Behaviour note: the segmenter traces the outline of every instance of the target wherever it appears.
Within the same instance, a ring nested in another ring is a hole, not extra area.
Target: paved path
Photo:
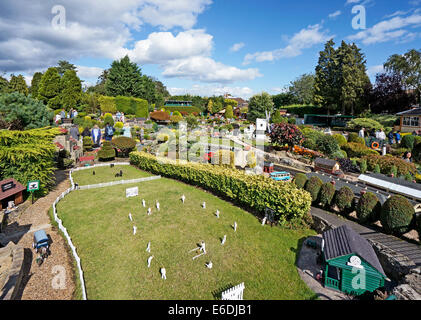
[[[421,246],[403,240],[393,236],[384,234],[374,229],[340,217],[334,214],[330,213],[318,208],[312,207],[311,210],[311,214],[327,221],[336,227],[338,227],[346,224],[354,229],[354,230],[367,239],[375,241],[399,253],[408,257],[415,263],[417,267],[421,265]]]

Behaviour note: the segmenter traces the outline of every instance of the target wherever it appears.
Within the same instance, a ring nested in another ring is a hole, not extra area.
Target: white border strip
[[[63,226],[62,221],[58,216],[56,206],[60,200],[64,198],[68,194],[72,191],[76,190],[74,182],[72,176],[73,171],[76,171],[88,169],[95,167],[109,166],[111,164],[99,164],[94,166],[75,168],[77,169],[71,169],[69,173],[70,183],[71,181],[71,187],[65,191],[54,201],[53,206],[53,212],[54,218],[57,223],[59,228],[63,233],[67,240],[77,264],[77,266],[81,283],[83,300],[87,300],[86,289],[84,280],[83,271],[81,265],[81,260],[77,253],[76,247],[73,244],[69,234],[68,235],[67,229]],[[78,190],[105,187],[120,184],[127,184],[153,180],[160,179],[162,176],[153,176],[151,177],[143,178],[131,180],[123,180],[107,183],[98,184],[94,185],[89,185],[83,186],[78,188]],[[114,165],[130,165],[130,163],[114,163]]]

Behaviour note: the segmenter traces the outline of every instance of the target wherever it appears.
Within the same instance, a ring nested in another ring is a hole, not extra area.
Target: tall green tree
[[[69,70],[78,72],[77,71],[77,69],[75,65],[70,63],[70,62],[64,60],[60,60],[58,63],[57,70],[60,76],[62,77],[65,73],[65,72]]]
[[[18,92],[23,94],[26,95],[28,94],[28,88],[25,80],[23,76],[24,75],[17,75],[19,76],[12,75],[10,81],[9,80],[8,92]]]
[[[42,73],[41,72],[38,72],[34,73],[31,83],[30,94],[31,94],[33,98],[37,98],[38,96],[39,85],[42,77]]]
[[[136,63],[131,62],[128,56],[126,56],[120,60],[113,61],[106,80],[105,85],[106,94],[109,96],[131,96],[135,97],[142,98],[142,88],[143,82],[141,70]]]
[[[250,98],[247,116],[249,121],[254,121],[258,118],[263,118],[269,121],[270,117],[274,110],[274,104],[271,96],[267,92],[263,92],[254,96]]]
[[[402,55],[395,54],[390,57],[384,65],[385,70],[390,73],[394,73],[400,76],[406,89],[414,89],[417,95],[418,103],[421,103],[421,51],[413,49]]]
[[[289,88],[289,92],[297,99],[298,103],[308,105],[312,103],[314,99],[314,88],[315,76],[312,74],[303,74],[295,80],[291,82],[291,84]]]
[[[320,52],[319,57],[318,64],[315,71],[314,96],[314,103],[327,109],[329,113],[337,110],[340,94],[338,82],[338,60],[336,51],[334,47],[335,44],[332,38],[325,45],[324,50]]]
[[[70,108],[76,108],[79,104],[81,100],[82,96],[82,86],[81,81],[74,70],[66,70],[61,80],[60,86],[61,90],[60,95],[61,104],[66,110],[70,110]]]
[[[225,117],[226,119],[230,119],[234,118],[233,109],[234,108],[230,105],[228,105],[225,110]]]
[[[208,114],[211,114],[209,115],[213,114],[213,100],[211,99],[209,99],[207,106],[207,110]]]
[[[5,78],[1,76],[0,77],[0,93],[7,92],[9,84],[8,80]]]
[[[39,84],[38,95],[38,99],[42,101],[49,107],[52,109],[56,109],[60,108],[61,104],[60,94],[61,90],[61,79],[59,74],[56,68],[50,67],[43,75]]]

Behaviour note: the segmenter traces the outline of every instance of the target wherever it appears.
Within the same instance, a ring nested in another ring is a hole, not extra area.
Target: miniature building
[[[324,278],[324,283],[325,287],[340,291],[349,294],[360,295],[368,291],[372,292],[384,286],[386,276],[378,259],[372,247],[369,242],[353,230],[350,226],[345,225],[328,231],[323,233],[322,252],[325,263]],[[355,280],[358,275],[365,279],[361,281]],[[356,270],[361,270],[361,272],[356,272]]]
[[[23,201],[23,191],[27,189],[21,184],[14,179],[12,178],[11,178],[1,181],[0,182],[0,198],[2,209],[4,209],[8,207],[8,202],[13,200],[15,205],[21,204]]]
[[[315,166],[315,171],[320,171],[332,174],[333,174],[341,169],[340,168],[339,163],[334,160],[322,158],[316,158],[314,162]]]
[[[419,132],[421,129],[421,108],[417,104],[416,106],[412,106],[411,109],[403,112],[397,113],[396,115],[400,117],[400,129],[398,129],[402,132]]]
[[[269,173],[275,172],[274,171],[274,164],[270,162],[266,162],[265,160],[264,165],[264,172]]]

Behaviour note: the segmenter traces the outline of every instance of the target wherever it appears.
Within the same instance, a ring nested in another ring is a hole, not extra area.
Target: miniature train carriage
[[[271,180],[272,179],[276,181],[287,181],[285,182],[291,181],[291,177],[290,173],[285,171],[280,171],[282,172],[274,172],[270,173]]]
[[[386,276],[380,263],[372,247],[369,242],[353,230],[351,227],[346,225],[327,231],[323,233],[322,248],[322,254],[325,263],[324,276],[324,287],[355,295],[360,295],[368,291],[372,292],[384,286]]]
[[[315,169],[315,171],[319,171],[335,175],[340,177],[344,177],[344,173],[340,170],[340,166],[338,162],[334,160],[322,158],[321,159],[320,157],[315,159],[314,163]]]
[[[49,247],[49,239],[45,231],[43,230],[39,230],[34,233],[33,246],[37,253],[41,248],[45,247],[47,250]]]

